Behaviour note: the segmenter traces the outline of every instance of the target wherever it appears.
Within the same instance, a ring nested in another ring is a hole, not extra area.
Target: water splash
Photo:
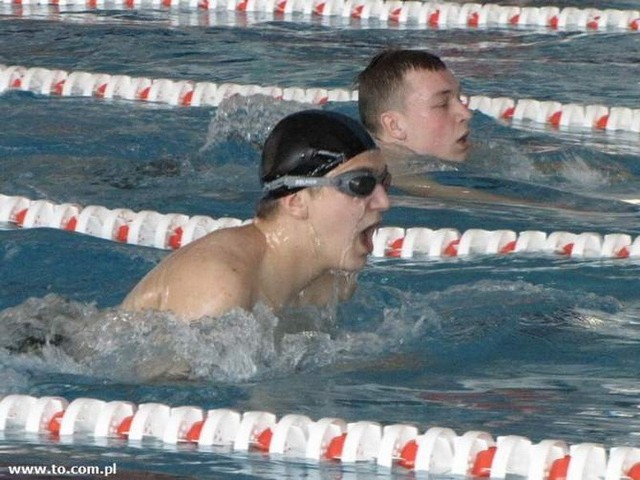
[[[31,298],[22,304],[0,312],[0,321],[5,327],[0,338],[0,359],[6,379],[5,388],[19,387],[28,382],[29,372],[81,375],[127,382],[176,379],[236,382],[280,377],[333,365],[347,365],[349,370],[368,369],[372,363],[384,365],[389,357],[400,358],[404,368],[415,368],[415,362],[429,363],[430,368],[449,368],[450,363],[472,358],[492,361],[505,355],[562,354],[552,338],[572,339],[579,332],[601,334],[604,322],[619,315],[623,308],[614,298],[587,294],[580,296],[519,281],[480,281],[425,294],[368,284],[362,285],[358,294],[322,322],[299,321],[294,328],[283,324],[291,319],[275,317],[266,307],[258,306],[253,313],[237,310],[216,319],[206,318],[188,324],[167,313],[149,312],[133,313],[111,308],[100,310],[91,304],[70,301],[52,294],[40,299]],[[312,318],[320,313],[315,309],[305,313]],[[303,316],[298,310],[294,318]]]
[[[260,151],[272,127],[285,116],[298,111],[313,107],[312,105],[291,101],[285,101],[262,95],[243,96],[235,95],[222,101],[218,107],[216,114],[209,126],[206,142],[200,153],[206,152],[211,149],[218,150],[219,145],[232,143],[249,145]],[[231,163],[243,159],[242,155],[233,159]]]

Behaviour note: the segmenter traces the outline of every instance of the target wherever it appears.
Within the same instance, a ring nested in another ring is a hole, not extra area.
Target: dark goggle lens
[[[349,180],[348,185],[349,190],[354,194],[358,196],[368,196],[372,193],[376,186],[377,182],[376,177],[371,174],[364,174],[357,177],[355,177]]]
[[[372,172],[364,172],[352,177],[343,186],[342,190],[346,193],[351,195],[365,197],[372,194],[377,184],[380,183],[385,190],[388,191],[391,183],[391,176],[388,171],[385,170],[381,175],[376,175]]]

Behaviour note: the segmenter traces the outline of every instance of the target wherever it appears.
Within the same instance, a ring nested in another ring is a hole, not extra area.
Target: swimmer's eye
[[[434,108],[446,108],[448,107],[450,102],[447,99],[447,101],[439,103],[434,106]]]
[[[375,188],[377,182],[375,177],[371,176],[360,176],[350,179],[348,185],[349,194],[354,194],[358,196],[367,196],[371,194]]]
[[[386,168],[380,175],[370,170],[355,170],[335,177],[338,182],[335,186],[342,192],[352,196],[366,197],[372,194],[377,184],[380,184],[387,192],[391,184],[391,175]]]

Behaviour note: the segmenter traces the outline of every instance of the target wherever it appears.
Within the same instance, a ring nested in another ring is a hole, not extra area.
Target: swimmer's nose
[[[389,196],[385,188],[381,184],[377,184],[370,198],[370,204],[371,208],[377,210],[381,211],[385,211],[389,209],[390,205],[390,201]]]
[[[459,98],[458,101],[459,107],[461,118],[461,119],[467,121],[471,119],[473,115],[473,113]]]

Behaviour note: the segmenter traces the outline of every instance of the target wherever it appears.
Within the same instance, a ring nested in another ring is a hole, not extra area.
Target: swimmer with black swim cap
[[[325,304],[334,296],[333,273],[337,271],[355,273],[361,270],[373,248],[373,234],[389,205],[388,190],[390,179],[386,166],[372,139],[358,122],[342,114],[310,109],[287,116],[276,125],[265,142],[260,173],[263,194],[252,224],[215,231],[173,253],[152,270],[127,296],[121,307],[130,310],[152,310],[171,311],[184,320],[192,320],[206,316],[218,316],[236,308],[251,311],[258,304],[264,304],[276,312],[287,307],[304,303]]]
[[[282,120],[273,130],[266,142],[263,150],[260,176],[265,189],[265,196],[269,198],[278,198],[297,189],[277,180],[285,176],[310,177],[321,177],[345,161],[365,151],[376,149],[375,143],[358,122],[348,117],[336,113],[312,110],[295,113]]]
[[[366,196],[370,194],[377,183],[383,183],[388,190],[391,178],[385,167],[383,178],[378,178],[369,170],[357,170],[337,179],[331,179],[324,176],[339,165],[366,151],[377,149],[375,142],[359,123],[351,118],[337,113],[318,110],[309,110],[290,115],[277,124],[269,136],[263,149],[260,176],[264,194],[258,209],[258,217],[263,217],[267,201],[277,199],[308,187],[334,186],[344,193],[357,196]]]

